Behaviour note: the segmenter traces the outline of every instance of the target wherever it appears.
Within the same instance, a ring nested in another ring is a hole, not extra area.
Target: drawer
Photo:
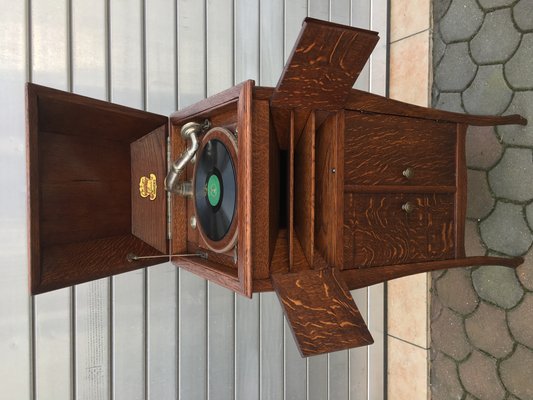
[[[402,185],[425,186],[455,186],[456,126],[452,124],[418,119],[377,114],[364,114],[357,112],[345,112],[345,150],[344,155],[345,185]]]
[[[346,193],[344,200],[344,269],[400,264],[453,258],[455,249],[454,240],[454,196],[450,194],[364,194]]]

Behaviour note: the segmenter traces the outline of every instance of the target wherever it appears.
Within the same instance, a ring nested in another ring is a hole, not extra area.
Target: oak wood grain
[[[248,80],[227,90],[172,114],[171,123],[173,159],[177,158],[186,145],[180,135],[181,126],[190,121],[201,122],[208,118],[213,126],[221,126],[237,133],[238,156],[236,161],[237,181],[237,205],[238,209],[237,228],[237,265],[233,264],[232,257],[228,255],[232,250],[226,255],[209,250],[204,239],[200,236],[197,229],[193,229],[189,222],[194,213],[193,199],[189,198],[184,201],[177,196],[173,196],[172,227],[173,232],[179,231],[178,237],[172,239],[174,255],[178,249],[185,249],[178,252],[193,252],[199,249],[206,252],[208,259],[196,258],[187,259],[173,258],[171,263],[183,267],[196,274],[247,296],[251,296],[252,290],[252,201],[252,118],[252,108],[253,80]],[[188,164],[185,179],[191,179],[193,175],[193,166]],[[205,135],[201,135],[199,139],[201,143]]]
[[[453,195],[439,194],[428,195],[412,194],[353,194],[349,193],[345,195],[344,248],[344,269],[380,266],[390,264],[400,264],[425,260],[452,258],[454,254],[454,202]],[[401,207],[408,202],[414,206],[414,210],[410,213],[406,213]]]
[[[173,258],[172,263],[177,266],[197,275],[199,275],[208,280],[229,289],[234,291],[238,294],[243,295],[237,269],[228,267],[218,262],[207,259],[202,259],[198,257],[181,257],[179,258]]]
[[[97,135],[99,139],[108,139],[130,143],[168,122],[168,117],[75,94],[28,83],[27,88],[27,95],[37,97],[38,117],[39,130],[83,137],[93,137]]]
[[[293,235],[292,259],[292,263],[290,266],[290,272],[296,272],[312,268],[312,264],[310,264],[304,252],[303,248],[297,235]]]
[[[239,155],[238,160],[237,185],[239,189],[237,202],[239,209],[238,232],[238,261],[240,292],[248,297],[252,297],[253,265],[253,260],[252,256],[253,242],[252,231],[253,217],[252,204],[253,200],[252,191],[252,183],[253,167],[252,160],[253,156],[252,137],[252,100],[254,81],[249,80],[244,83],[240,92],[237,112],[238,122],[238,143]]]
[[[382,115],[353,112],[346,112],[345,145],[345,184],[364,185],[403,185],[421,186],[426,185],[455,186],[455,161],[456,137],[454,124]],[[414,173],[414,177],[408,178],[402,174],[407,168],[411,168]]]
[[[314,241],[315,207],[315,126],[314,113],[311,113],[301,136],[295,147],[294,154],[294,204],[293,208],[294,214],[294,228],[304,255],[310,265],[313,265],[313,257],[315,248]]]
[[[40,169],[39,144],[38,103],[37,94],[33,85],[27,84],[25,96],[26,116],[26,179],[27,201],[26,205],[27,209],[27,222],[28,236],[27,240],[28,258],[28,286],[31,294],[35,294],[39,289],[42,280],[41,261],[40,220]]]
[[[344,120],[336,114],[331,114],[316,132],[316,168],[315,227],[315,247],[329,265],[340,268],[342,264],[339,260],[337,254],[342,251],[342,232],[339,238],[339,215],[343,214],[340,203],[342,197],[343,183],[339,178],[341,173],[339,166],[343,165],[338,162],[338,144],[343,131],[339,126],[339,121]],[[342,194],[339,198],[339,188]],[[340,224],[342,228],[342,218]]]
[[[273,274],[272,279],[274,288],[281,302],[284,311],[301,354],[305,357],[319,354],[372,344],[373,340],[363,319],[345,283],[337,270],[329,268],[328,269],[310,270],[286,274]]]
[[[280,229],[277,236],[273,255],[271,260],[270,267],[270,273],[269,277],[266,281],[270,282],[270,275],[272,274],[289,272],[289,256],[288,233],[288,229]]]
[[[300,34],[285,66],[275,90],[271,98],[271,107],[335,110],[342,108],[353,85],[369,57],[379,38],[376,32],[369,31],[307,18],[303,22]]]
[[[467,179],[466,156],[465,142],[466,142],[467,125],[461,124],[457,124],[456,133],[457,137],[456,162],[456,184],[457,190],[455,196],[455,215],[456,227],[455,236],[456,245],[455,258],[465,258],[465,246],[464,242],[466,213],[467,205]]]
[[[347,99],[345,106],[346,110],[354,110],[391,115],[410,117],[438,121],[443,121],[459,123],[471,125],[484,126],[515,124],[526,125],[528,120],[517,114],[502,116],[495,116],[475,115],[456,113],[413,105],[355,89],[352,89]]]
[[[103,238],[104,237],[130,233],[131,206],[130,201],[130,163],[129,144],[105,139],[99,141],[92,138],[39,131],[38,135],[40,144],[38,149],[40,181],[34,184],[39,187],[40,228],[39,232],[42,246]]]
[[[30,287],[33,294],[164,262],[164,259],[152,259],[137,263],[129,263],[126,259],[126,244],[131,244],[130,252],[145,251],[149,255],[162,253],[132,235],[131,198],[131,171],[130,144],[158,128],[164,129],[168,121],[166,117],[32,84],[27,84],[27,118],[29,217]],[[164,239],[159,249],[167,250]],[[162,227],[164,232],[165,221],[159,221]]]
[[[130,144],[131,164],[131,232],[146,243],[164,253],[168,253],[167,228],[167,197],[164,188],[164,180],[167,172],[166,161],[166,151],[167,125],[164,125],[140,139]],[[148,197],[141,197],[139,189],[139,182],[143,176],[148,177],[153,173],[156,177],[156,197],[152,200]]]
[[[254,85],[254,80],[247,80],[236,85],[221,92],[199,101],[189,106],[175,112],[170,115],[170,120],[173,125],[182,125],[187,122],[201,118],[211,118],[216,115],[222,115],[229,105],[230,109],[234,106],[235,100],[239,98],[244,86],[247,85]]]
[[[434,261],[428,261],[413,263],[381,266],[372,268],[354,269],[347,269],[339,272],[350,290],[354,290],[385,282],[394,279],[425,272],[443,270],[453,268],[462,268],[472,266],[477,266],[496,265],[504,267],[515,268],[521,265],[524,261],[522,257],[507,258],[493,257],[484,257],[470,257],[459,259],[450,259]],[[274,290],[270,279],[254,281],[254,292],[265,292]]]
[[[272,140],[276,135],[270,135],[269,103],[265,100],[253,101],[252,119],[252,146],[254,154],[252,158],[252,225],[253,242],[252,247],[253,269],[253,279],[268,279],[270,259],[273,252],[278,229],[279,211],[278,207],[279,185],[279,162],[276,156],[277,152],[276,145]]]
[[[429,185],[421,186],[413,186],[391,185],[352,185],[348,184],[343,187],[345,193],[351,192],[358,193],[428,193],[456,193],[456,186],[433,186]]]
[[[53,245],[42,248],[41,260],[42,272],[42,281],[32,284],[32,294],[37,294],[118,274],[149,266],[167,262],[169,257],[161,258],[145,259],[129,262],[127,257],[130,253],[143,256],[160,255],[163,254],[131,234],[117,236],[58,245]]]
[[[268,184],[269,200],[269,221],[270,225],[269,232],[269,265],[274,255],[281,224],[281,214],[282,201],[286,204],[285,199],[281,199],[281,189],[282,173],[286,174],[286,165],[281,165],[286,160],[282,159],[280,147],[275,132],[272,118],[268,117],[269,129],[268,131],[269,143],[268,151],[269,155],[269,180]],[[256,168],[262,168],[259,164]],[[256,221],[261,219],[256,217]],[[266,277],[268,279],[269,273]]]

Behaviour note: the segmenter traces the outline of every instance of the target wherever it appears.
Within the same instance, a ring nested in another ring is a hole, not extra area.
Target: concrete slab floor
[[[467,161],[470,183],[477,188],[469,193],[468,233],[466,237],[467,254],[523,255],[527,261],[515,271],[496,266],[482,267],[461,272],[433,273],[431,323],[431,399],[533,400],[533,94],[533,0],[433,0],[433,76],[432,105],[447,110],[483,114],[520,114],[529,119],[528,126],[502,126],[494,128],[470,128],[467,141]]]

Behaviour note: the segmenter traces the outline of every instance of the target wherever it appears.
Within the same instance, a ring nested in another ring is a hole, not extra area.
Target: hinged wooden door
[[[166,196],[163,183],[166,173],[166,142],[168,117],[158,115],[32,84],[27,84],[27,135],[30,284],[32,295],[159,263],[168,259],[160,258],[128,261],[128,254],[147,256],[168,254],[168,241],[166,237]]]

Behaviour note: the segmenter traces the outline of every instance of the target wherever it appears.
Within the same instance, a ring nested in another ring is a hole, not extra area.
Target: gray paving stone
[[[436,282],[436,288],[440,301],[446,306],[461,314],[466,315],[474,311],[480,301],[477,294],[472,286],[472,283],[469,270],[461,268],[462,269],[452,269],[448,270],[447,274]]]
[[[438,63],[442,58],[444,54],[446,48],[446,44],[443,42],[441,37],[439,33],[438,32],[434,34],[433,39],[432,53],[433,57],[433,65],[437,65]]]
[[[523,148],[507,148],[501,160],[489,173],[489,179],[490,185],[496,196],[518,201],[528,201],[533,199],[533,154],[532,150]]]
[[[533,291],[533,250],[530,250],[524,258],[524,263],[516,269],[517,276],[521,284],[528,290]]]
[[[517,341],[530,348],[533,349],[533,293],[527,293],[522,302],[514,309],[508,312],[508,319],[509,327],[514,337]]]
[[[460,93],[440,93],[437,103],[435,104],[435,108],[443,110],[452,112],[465,113],[465,112],[461,105],[461,97]]]
[[[526,212],[527,222],[528,220],[529,227],[533,229],[533,203],[531,203],[525,208]]]
[[[477,4],[475,0],[454,0],[446,13],[440,20],[440,30],[443,40],[447,43],[455,41],[462,41],[470,39],[479,28],[483,21],[483,13]]]
[[[430,321],[433,321],[439,318],[441,314],[445,307],[444,306],[441,301],[439,297],[433,289],[432,291],[430,309]]]
[[[526,91],[522,92],[515,92],[513,99],[507,110],[505,111],[504,115],[515,114],[520,114],[529,121],[528,125],[502,125],[497,127],[497,131],[502,141],[509,144],[533,147],[533,107],[530,105],[533,104],[533,91]]]
[[[467,166],[476,168],[489,169],[500,159],[503,151],[503,148],[495,131],[494,127],[488,126],[481,127],[477,126],[470,126],[467,131],[466,142],[466,154]]]
[[[439,298],[435,293],[432,293],[431,299],[430,310],[430,321],[433,321],[437,319],[440,315],[442,313],[443,307],[442,303]]]
[[[481,256],[485,254],[486,250],[482,243],[481,238],[478,231],[477,222],[467,220],[465,224],[465,250],[466,256]]]
[[[468,169],[467,174],[467,217],[477,219],[481,219],[487,216],[494,207],[495,201],[490,192],[487,179],[487,173],[484,171],[472,170]]]
[[[509,6],[513,4],[516,0],[479,0],[479,3],[483,9],[488,10],[499,7]]]
[[[533,0],[520,0],[513,8],[513,12],[514,20],[520,29],[525,30],[533,30]]]
[[[433,81],[431,89],[431,104],[434,108],[437,103],[438,98],[440,94],[440,93],[437,87]]]
[[[435,71],[434,78],[434,82],[440,90],[447,91],[463,91],[473,80],[477,70],[477,66],[473,62],[468,54],[468,44],[465,42],[448,45],[440,62]]]
[[[506,312],[500,308],[481,302],[479,306],[475,312],[465,320],[465,328],[471,343],[476,347],[492,355],[497,358],[502,358],[510,354],[513,349],[514,342],[509,332],[506,321]]]
[[[499,266],[484,266],[479,268],[472,273],[473,284],[476,291],[481,298],[506,309],[514,307],[520,300],[524,292],[518,281],[513,269]]]
[[[434,0],[433,3],[433,17],[435,21],[439,21],[445,14],[449,7],[452,1],[453,0]]]
[[[454,399],[459,400],[462,398],[464,392],[461,386],[458,375],[456,363],[442,353],[438,352],[431,365],[431,395],[432,400],[450,400]]]
[[[444,307],[439,317],[431,324],[431,331],[432,345],[435,349],[440,351],[458,361],[465,359],[471,351],[471,346],[467,341],[462,319],[447,308]]]
[[[492,65],[490,66],[483,66],[479,67],[475,78],[471,85],[463,93],[463,104],[467,112],[472,114],[493,115],[501,114],[508,106],[512,97],[512,92],[505,82],[503,75],[503,65]]]
[[[533,33],[529,33],[524,35],[518,49],[511,59],[504,65],[504,73],[509,83],[513,88],[522,89],[528,89],[533,88],[533,75],[531,72],[531,65],[533,61]]]
[[[533,240],[533,236],[527,225],[523,215],[521,206],[508,203],[497,202],[495,209],[489,217],[480,223],[480,230],[481,236],[488,248],[498,252],[514,256],[524,254],[530,246]]]
[[[439,279],[440,277],[446,273],[446,270],[439,270],[437,271],[433,271],[432,274],[432,279],[435,281]]]
[[[476,350],[475,350],[465,362],[459,365],[459,372],[461,381],[467,391],[478,398],[486,400],[503,400],[506,394],[505,389],[498,378],[497,371],[496,360],[493,359]]]
[[[518,345],[513,355],[509,358],[501,363],[500,368],[500,374],[505,387],[515,396],[522,400],[533,400],[533,381],[532,377],[533,365],[533,351],[530,350],[522,346]]]
[[[485,15],[485,18],[481,28],[470,42],[470,48],[473,59],[478,64],[483,64],[504,62],[509,59],[517,48],[520,42],[521,35],[514,27],[511,17],[511,10],[507,8],[491,12]]]

